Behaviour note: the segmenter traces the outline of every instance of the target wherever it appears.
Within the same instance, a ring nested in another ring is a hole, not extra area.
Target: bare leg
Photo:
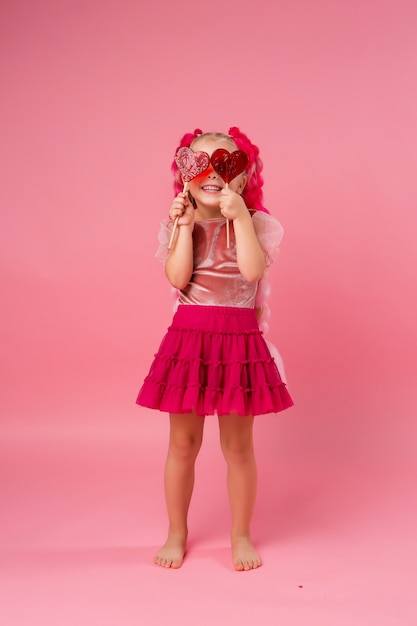
[[[232,514],[231,542],[234,567],[238,571],[255,569],[261,565],[261,560],[251,541],[250,532],[250,526],[255,502],[257,485],[257,471],[253,445],[253,416],[244,417],[233,415],[219,417],[221,447],[228,467],[228,489]]]
[[[194,471],[195,461],[201,446],[203,433],[204,419],[193,414],[170,414],[170,435],[169,446],[165,469],[165,493],[169,524],[167,541],[157,553],[154,560],[156,564],[168,568],[177,568],[181,567],[185,554],[188,531],[187,522],[188,512],[194,485]]]

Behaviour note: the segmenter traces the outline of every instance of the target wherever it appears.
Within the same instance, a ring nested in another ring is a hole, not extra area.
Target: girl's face
[[[188,190],[195,201],[198,209],[206,210],[211,217],[222,217],[219,207],[220,197],[220,193],[226,184],[220,176],[216,173],[211,164],[208,169],[188,183]],[[208,137],[197,138],[191,145],[192,150],[197,151],[204,151],[210,156],[216,149],[221,148],[228,150],[230,153],[238,149],[233,140],[218,138],[214,136],[206,136]],[[228,184],[229,188],[237,193],[242,193],[247,181],[247,174],[241,173]]]

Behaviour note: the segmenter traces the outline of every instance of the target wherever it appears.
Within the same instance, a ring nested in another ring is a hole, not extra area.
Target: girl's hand
[[[219,204],[222,215],[226,218],[230,220],[235,220],[242,216],[248,215],[248,210],[245,203],[243,199],[239,194],[234,191],[229,188],[231,187],[226,187],[222,189],[220,202]]]
[[[178,217],[178,225],[183,226],[193,226],[194,222],[194,208],[189,199],[187,192],[180,192],[173,201],[169,214],[170,219],[173,221]]]

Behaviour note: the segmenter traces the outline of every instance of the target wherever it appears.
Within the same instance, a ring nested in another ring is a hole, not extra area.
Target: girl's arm
[[[178,216],[179,218],[176,238],[165,264],[165,273],[172,286],[176,289],[182,289],[188,284],[193,272],[193,249],[192,234],[194,226],[194,209],[189,200],[186,194],[182,192],[175,198],[170,211],[170,217],[173,221]]]
[[[244,278],[249,282],[255,282],[260,280],[264,273],[266,266],[265,254],[258,240],[251,217],[242,197],[230,189],[223,189],[223,198],[220,205],[223,215],[227,218],[233,220],[236,242],[237,261],[239,269]]]
[[[235,218],[233,222],[236,239],[237,262],[240,272],[248,282],[253,282],[261,280],[266,267],[265,256],[264,252],[260,245],[255,231],[250,213],[245,206],[245,211],[239,217]]]

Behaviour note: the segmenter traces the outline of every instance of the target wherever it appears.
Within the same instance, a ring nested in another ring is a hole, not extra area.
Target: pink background
[[[48,624],[159,624],[165,601],[181,624],[194,623],[197,609],[201,626],[231,616],[233,623],[291,624],[410,624],[416,612],[411,593],[417,578],[415,529],[417,312],[416,297],[417,122],[416,35],[417,5],[411,0],[310,0],[241,2],[217,0],[201,5],[185,0],[175,2],[13,0],[0,6],[1,94],[1,395],[3,597],[4,626]],[[266,204],[286,229],[280,257],[272,273],[272,322],[269,338],[280,347],[296,406],[284,414],[256,419],[256,442],[261,484],[253,531],[266,565],[245,578],[231,571],[227,543],[229,515],[215,420],[208,420],[191,516],[192,536],[190,555],[180,572],[166,572],[152,566],[152,553],[165,534],[162,472],[168,432],[166,416],[135,407],[135,396],[172,314],[169,287],[154,254],[159,220],[166,216],[171,200],[170,162],[181,134],[195,129],[226,131],[236,124],[260,146],[264,164]]]

